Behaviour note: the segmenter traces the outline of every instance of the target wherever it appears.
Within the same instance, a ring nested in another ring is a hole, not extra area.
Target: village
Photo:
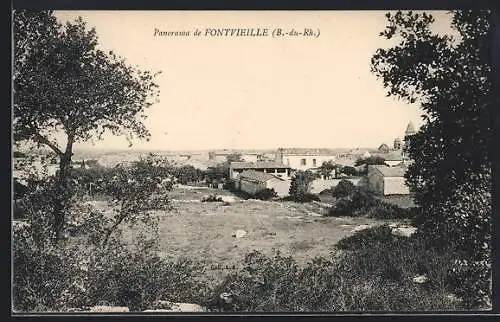
[[[358,186],[364,186],[370,191],[379,195],[406,195],[410,193],[404,178],[404,174],[411,161],[404,153],[405,145],[409,144],[410,137],[415,133],[415,126],[411,122],[407,125],[404,135],[404,139],[396,138],[391,146],[383,142],[377,149],[349,149],[279,148],[274,151],[247,151],[229,150],[201,152],[188,152],[163,154],[176,165],[188,165],[203,171],[225,162],[229,163],[226,176],[217,182],[207,182],[206,177],[198,181],[196,185],[205,184],[218,188],[223,188],[225,181],[231,182],[237,189],[250,194],[254,194],[264,189],[274,189],[279,197],[288,197],[292,176],[297,171],[310,171],[317,176],[311,184],[311,193],[318,194],[337,185],[343,179],[347,180]],[[73,159],[73,166],[77,168],[89,168],[105,166],[112,167],[118,163],[125,164],[132,162],[119,160],[114,163],[105,157],[101,158],[85,157],[81,156]],[[22,171],[20,166],[25,158],[21,157],[13,158],[14,167],[13,176],[15,180],[22,181]],[[58,162],[50,162],[46,169],[46,175],[54,175],[58,169]],[[33,164],[41,168],[42,161],[38,160]],[[369,160],[378,160],[373,163]]]
[[[11,237],[13,313],[111,313],[140,312],[145,314],[246,312],[369,312],[481,310],[492,307],[491,222],[491,128],[486,123],[491,94],[482,42],[489,35],[490,13],[436,12],[281,12],[271,19],[245,13],[145,12],[18,10],[13,12],[14,40]],[[225,37],[252,35],[276,20],[272,37]],[[207,31],[207,38],[190,34],[201,30]]]

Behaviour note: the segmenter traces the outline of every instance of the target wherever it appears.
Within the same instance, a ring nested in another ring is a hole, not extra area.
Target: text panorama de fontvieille
[[[206,28],[202,30],[195,30],[194,35],[200,36],[223,37],[265,37],[269,36],[269,28]],[[154,35],[157,36],[191,36],[191,31],[161,31],[155,28]]]

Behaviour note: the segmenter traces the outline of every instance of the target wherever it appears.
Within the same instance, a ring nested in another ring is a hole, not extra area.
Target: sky
[[[236,11],[218,11],[56,11],[55,15],[61,21],[73,20],[79,16],[96,30],[101,48],[114,51],[132,65],[155,72],[162,71],[157,80],[160,90],[160,102],[148,109],[145,124],[151,134],[151,141],[135,141],[132,149],[173,150],[212,149],[272,149],[280,147],[319,147],[330,148],[377,147],[384,142],[390,145],[396,137],[402,137],[408,122],[412,121],[417,128],[422,124],[421,113],[417,105],[409,105],[387,96],[383,85],[370,71],[370,60],[377,48],[391,46],[390,42],[379,36],[386,24],[385,11]],[[192,31],[196,28],[268,28],[297,29],[310,28],[321,33],[318,37],[233,37],[155,36],[153,31]],[[100,142],[77,144],[75,148],[123,149],[128,147],[127,139],[109,134]],[[444,30],[449,23],[445,12],[431,12],[436,18],[436,28]]]

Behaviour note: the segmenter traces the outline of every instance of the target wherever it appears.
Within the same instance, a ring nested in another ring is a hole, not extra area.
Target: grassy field
[[[189,258],[205,262],[209,274],[221,277],[234,266],[238,268],[246,253],[256,249],[270,255],[274,250],[278,250],[284,255],[291,255],[300,263],[308,262],[316,256],[328,256],[335,248],[335,244],[342,238],[347,236],[362,225],[378,225],[386,222],[365,218],[323,217],[322,214],[325,210],[312,203],[302,204],[291,202],[273,202],[254,200],[239,200],[229,205],[218,203],[200,203],[200,199],[204,194],[213,193],[231,195],[229,191],[213,189],[187,189],[174,189],[169,195],[172,200],[173,210],[167,212],[159,211],[155,214],[160,216],[159,239],[161,255],[172,259]],[[237,229],[245,230],[248,234],[242,238],[233,238],[233,234]],[[126,236],[133,241],[133,231],[129,231]]]

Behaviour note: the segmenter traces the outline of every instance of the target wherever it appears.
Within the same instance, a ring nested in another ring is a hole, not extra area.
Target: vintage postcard
[[[14,10],[13,14],[12,133],[12,313],[108,313],[173,314],[235,312],[260,313],[418,312],[491,310],[491,153],[492,60],[489,52],[494,16],[491,11],[56,11]]]

